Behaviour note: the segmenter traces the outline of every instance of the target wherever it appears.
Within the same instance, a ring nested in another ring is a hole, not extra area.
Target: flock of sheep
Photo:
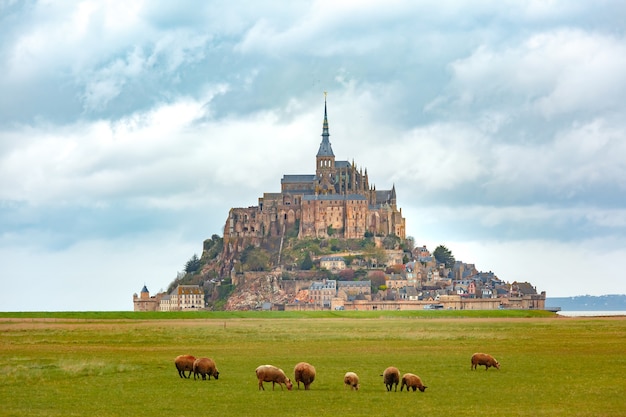
[[[209,381],[212,375],[217,381],[219,374],[215,362],[209,358],[196,358],[191,355],[181,355],[175,358],[175,365],[180,378],[189,378],[194,373],[194,381],[199,375],[204,380],[208,376]],[[405,386],[409,390],[424,392],[427,387],[423,383],[420,377],[411,373],[405,373],[401,379],[399,369],[392,366],[385,369],[382,375],[387,391],[396,390],[399,383],[403,392]],[[275,384],[279,384],[282,390],[284,385],[288,390],[292,390],[293,384],[282,369],[272,365],[260,365],[255,371],[258,381],[259,390],[264,390],[263,382],[271,382],[274,390]],[[315,367],[305,362],[300,362],[295,366],[294,371],[295,380],[299,390],[301,381],[305,390],[309,390],[311,383],[315,380],[316,372]],[[500,364],[493,356],[483,353],[475,353],[471,358],[471,369],[475,370],[479,366],[485,366],[485,371],[491,366],[500,370]],[[347,372],[344,377],[344,387],[348,387],[352,390],[358,390],[360,386],[358,374],[352,372]],[[189,372],[188,376],[184,372]]]

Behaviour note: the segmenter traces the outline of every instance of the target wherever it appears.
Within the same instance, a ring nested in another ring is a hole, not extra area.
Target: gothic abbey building
[[[322,238],[335,237],[353,239],[362,238],[368,235],[377,236],[397,235],[401,240],[405,238],[405,220],[397,206],[395,186],[388,190],[379,190],[370,185],[367,170],[357,169],[356,165],[347,161],[336,161],[329,139],[329,132],[326,101],[325,100],[322,140],[315,158],[316,174],[289,175],[285,174],[281,180],[281,191],[277,193],[265,193],[258,201],[258,206],[230,209],[224,230],[224,244],[232,244],[240,238],[262,239],[266,237],[279,237],[288,232],[292,235],[296,233],[299,238]]]

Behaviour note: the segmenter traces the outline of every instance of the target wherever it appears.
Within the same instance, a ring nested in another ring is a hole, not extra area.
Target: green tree
[[[303,270],[311,270],[313,266],[313,262],[312,260],[309,252],[306,252],[306,253],[305,257],[300,266],[300,269]]]
[[[198,254],[195,254],[186,262],[185,267],[185,272],[189,274],[196,272],[200,267],[200,260],[197,255]]]
[[[432,254],[438,263],[445,264],[446,268],[452,268],[455,263],[455,259],[451,251],[447,247],[443,245],[439,245]]]
[[[386,249],[390,250],[397,249],[400,244],[400,238],[394,234],[391,234],[386,236],[383,240],[383,247]]]
[[[415,246],[415,239],[411,236],[407,236],[405,240],[405,245],[404,249],[407,251],[411,252],[414,250]]]
[[[364,258],[368,261],[368,266],[373,267],[381,265],[386,263],[386,254],[385,249],[374,246],[364,248],[363,253]]]
[[[240,260],[243,265],[244,269],[251,271],[264,271],[269,269],[270,254],[265,250],[260,248],[256,248],[250,244],[241,254]]]
[[[222,253],[223,249],[223,240],[218,234],[213,234],[210,239],[206,239],[203,243],[203,249],[202,260],[205,261],[215,259],[218,255]]]

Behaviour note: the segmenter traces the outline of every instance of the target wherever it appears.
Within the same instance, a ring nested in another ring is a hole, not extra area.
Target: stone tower
[[[326,99],[325,97],[324,120],[323,119],[322,139],[318,152],[316,156],[316,185],[315,190],[316,194],[334,194],[335,190],[335,180],[336,176],[335,157],[329,139],[329,132],[327,114],[327,108]]]

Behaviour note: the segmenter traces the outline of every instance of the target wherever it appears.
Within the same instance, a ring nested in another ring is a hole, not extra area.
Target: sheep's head
[[[285,383],[287,387],[288,390],[292,390],[293,386],[293,385],[290,379],[288,378],[287,378]]]

